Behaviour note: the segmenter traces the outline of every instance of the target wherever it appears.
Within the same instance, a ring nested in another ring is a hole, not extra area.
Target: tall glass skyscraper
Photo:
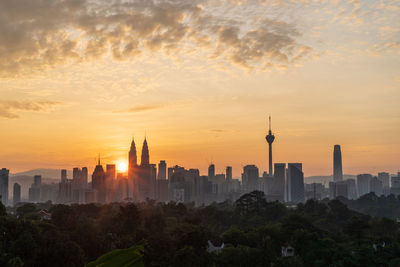
[[[334,150],[333,159],[334,157],[333,164],[333,178],[334,182],[342,181],[343,180],[342,163],[342,158],[340,145],[336,145],[334,146]]]

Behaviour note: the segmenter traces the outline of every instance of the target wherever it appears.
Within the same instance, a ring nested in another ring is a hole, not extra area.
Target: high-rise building
[[[82,175],[80,168],[73,168],[73,180],[76,184],[80,184],[79,183],[81,179],[81,175]]]
[[[242,177],[242,182],[244,189],[245,192],[251,192],[255,190],[259,190],[258,184],[259,182],[259,169],[254,165],[246,165],[243,170]]]
[[[116,165],[114,164],[107,164],[106,167],[106,171],[107,179],[111,180],[112,181],[116,179]]]
[[[5,168],[2,168],[0,171],[0,201],[6,206],[8,203],[8,193],[9,175],[9,170]]]
[[[215,166],[214,164],[210,164],[208,168],[208,175],[209,179],[213,179],[215,176]]]
[[[383,182],[379,179],[377,177],[373,177],[370,181],[370,192],[374,192],[376,194],[374,195],[381,196],[383,193]]]
[[[67,180],[67,170],[66,169],[62,169],[61,172],[61,182],[66,182]]]
[[[336,197],[336,182],[331,182],[333,181],[329,182],[329,198],[331,199],[335,199]]]
[[[148,165],[150,161],[149,160],[149,151],[147,141],[147,140],[145,137],[142,149],[141,160],[141,166],[143,166]]]
[[[290,163],[288,164],[287,175],[287,190],[288,196],[287,201],[296,203],[303,202],[304,202],[304,175],[302,171],[302,164],[300,163]]]
[[[41,179],[42,179],[41,175],[35,175],[34,178],[34,182],[29,189],[29,201],[34,202],[39,202],[41,199]]]
[[[85,188],[86,190],[88,183],[88,171],[87,167],[83,167],[82,170],[82,174],[81,172],[82,177],[82,181],[81,179],[82,184],[82,188]]]
[[[343,181],[348,184],[348,199],[357,199],[357,193],[356,180],[354,179],[347,179]]]
[[[360,197],[370,192],[370,180],[372,179],[372,175],[370,174],[359,174],[361,175],[357,175],[357,181],[358,197]]]
[[[286,164],[284,163],[275,163],[274,166],[274,174],[272,187],[270,192],[269,193],[269,199],[273,200],[284,201],[284,197],[286,172]]]
[[[271,116],[269,116],[269,128],[268,135],[266,137],[267,143],[268,141],[269,149],[269,176],[271,177],[273,176],[272,155],[272,143],[274,142],[275,138],[276,137],[272,134],[271,127]]]
[[[98,203],[105,203],[106,199],[106,182],[105,184],[106,175],[100,161],[100,157],[99,156],[98,162],[92,175],[92,189],[95,190],[97,197],[96,198]]]
[[[333,181],[336,182],[341,181],[343,180],[342,163],[342,158],[340,145],[336,145],[334,146],[333,163]]]
[[[13,190],[13,204],[14,206],[20,202],[21,202],[21,187],[18,183],[14,183]]]
[[[159,164],[158,165],[158,179],[161,180],[166,180],[166,174],[167,176],[166,170],[167,172],[167,165],[165,161],[166,160],[161,160]]]
[[[232,179],[232,168],[231,166],[227,166],[226,169],[226,179],[227,181],[231,181]]]
[[[145,137],[142,149],[141,161],[141,165],[136,167],[133,174],[133,181],[134,195],[135,199],[139,201],[143,201],[147,199],[147,198],[151,199],[155,199],[156,195],[156,185],[157,169],[155,164],[150,164],[149,157],[149,151],[147,141]]]
[[[36,187],[40,187],[42,183],[42,176],[40,175],[35,175],[34,178],[34,184]]]
[[[136,185],[137,175],[137,166],[138,168],[137,159],[137,154],[136,147],[133,137],[131,143],[131,144],[128,156],[129,157],[128,170],[127,189],[128,195],[125,197],[130,197],[135,198],[137,195],[137,189]],[[124,183],[123,185],[121,182],[121,187],[119,188],[123,188]]]
[[[392,176],[391,179],[391,183],[390,194],[392,194],[396,196],[400,195],[400,174],[399,172],[397,176]]]
[[[137,155],[135,143],[133,137],[132,139],[129,154],[129,167],[130,169],[135,167],[136,165],[137,167]]]
[[[72,184],[71,180],[68,180],[67,177],[67,170],[63,169],[62,171],[61,169],[61,181],[59,184],[58,193],[58,200],[57,198],[58,203],[67,203],[71,201],[72,199]]]
[[[349,198],[349,184],[344,181],[339,181],[337,182],[336,183],[336,197],[340,197]]]
[[[385,172],[382,172],[378,173],[378,179],[381,180],[384,188],[389,188],[390,186],[390,177],[389,173]]]

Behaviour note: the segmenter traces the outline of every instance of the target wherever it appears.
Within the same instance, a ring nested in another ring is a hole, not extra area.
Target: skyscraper
[[[304,202],[304,175],[302,171],[302,164],[300,163],[288,163],[287,176],[287,201],[296,203],[303,202]]]
[[[88,180],[88,171],[87,167],[83,167],[82,170],[82,178],[81,182],[82,184],[82,188],[86,188],[85,189],[87,188]]]
[[[100,161],[100,157],[99,156],[98,162],[92,175],[92,188],[97,191],[97,202],[103,203],[106,201],[106,197],[105,178],[105,173]]]
[[[215,177],[215,166],[214,164],[210,164],[208,170],[208,175],[209,179],[211,179]]]
[[[370,181],[370,192],[374,192],[376,194],[374,195],[381,196],[383,193],[383,182],[379,179],[377,177],[373,177]]]
[[[370,192],[370,180],[372,179],[372,175],[370,174],[359,174],[361,175],[357,175],[357,181],[358,197],[360,197]]]
[[[385,188],[389,188],[390,186],[390,177],[389,173],[385,172],[381,172],[379,173],[378,174],[378,179],[382,181],[384,189]]]
[[[166,180],[166,177],[167,165],[165,161],[166,160],[161,160],[159,164],[158,165],[158,180]]]
[[[14,207],[17,203],[21,202],[21,187],[18,183],[14,183],[13,190],[13,203]]]
[[[147,141],[145,137],[142,149],[141,160],[141,166],[144,166],[149,164],[149,151]]]
[[[34,178],[34,182],[29,189],[29,201],[34,202],[38,202],[40,201],[41,193],[41,179],[42,179],[41,175],[35,175]]]
[[[226,169],[226,179],[227,181],[231,181],[232,179],[232,168],[231,166],[227,166]]]
[[[251,192],[255,190],[258,190],[259,174],[259,169],[254,165],[246,165],[243,170],[242,177],[242,183],[244,187],[245,192]]]
[[[133,137],[132,139],[129,154],[129,168],[130,170],[137,166],[137,155],[135,143]]]
[[[0,171],[0,201],[6,206],[8,203],[8,193],[9,175],[9,170],[5,168],[2,168]]]
[[[335,145],[334,147],[334,151],[333,158],[334,156],[333,167],[333,178],[334,182],[342,181],[343,179],[342,165],[342,161],[341,150],[340,145]]]
[[[61,172],[61,182],[64,183],[67,181],[67,170],[66,169],[62,169]]]
[[[273,175],[272,157],[272,143],[274,142],[275,138],[276,137],[272,134],[271,127],[271,116],[269,116],[269,131],[267,137],[266,135],[266,139],[269,145],[269,176],[272,177]]]
[[[286,165],[285,163],[275,163],[274,166],[274,174],[272,188],[270,192],[270,198],[273,200],[284,201],[285,178],[286,177],[285,173]]]
[[[106,167],[106,171],[107,179],[111,180],[109,181],[114,181],[116,178],[116,165],[114,164],[107,164]]]

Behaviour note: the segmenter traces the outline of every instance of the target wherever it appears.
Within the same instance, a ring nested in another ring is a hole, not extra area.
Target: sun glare
[[[117,164],[117,168],[118,172],[126,172],[128,168],[127,163],[125,162],[118,162]]]

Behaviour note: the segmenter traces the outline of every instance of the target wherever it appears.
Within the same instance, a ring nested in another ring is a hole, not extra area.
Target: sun
[[[117,168],[118,172],[124,173],[125,172],[128,170],[128,167],[126,162],[121,161],[117,163]]]

